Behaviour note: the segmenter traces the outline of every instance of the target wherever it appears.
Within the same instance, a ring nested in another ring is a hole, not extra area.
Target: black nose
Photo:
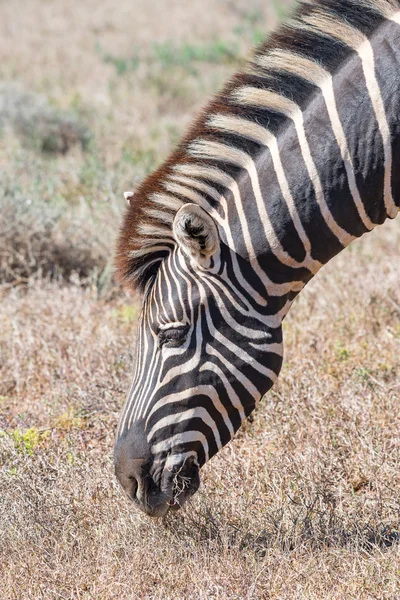
[[[116,475],[121,484],[128,495],[132,499],[135,499],[138,487],[138,483],[141,479],[141,473],[151,458],[144,430],[144,423],[137,421],[130,430],[125,432],[116,442],[114,456],[115,469]]]
[[[169,509],[169,496],[160,490],[160,486],[155,483],[152,474],[154,465],[145,434],[143,420],[134,424],[132,428],[117,440],[114,453],[115,474],[126,494],[135,504],[150,516],[163,516]]]
[[[134,446],[129,439],[124,439],[119,442],[115,450],[115,473],[118,480],[129,498],[133,501],[137,501],[137,496],[139,487],[139,483],[143,481],[148,461],[148,457],[138,457],[134,456],[133,448]]]
[[[127,495],[132,501],[136,501],[137,499],[138,484],[138,480],[135,476],[131,475],[127,475],[123,470],[118,470],[117,467],[115,471],[118,480],[122,486]]]
[[[115,471],[117,478],[130,499],[134,500],[136,499],[139,483],[142,478],[142,474],[146,467],[146,463],[150,463],[150,454],[146,438],[144,432],[144,424],[138,421],[130,430],[125,432],[116,442],[114,454],[114,459]]]
[[[116,442],[114,457],[115,471],[116,476],[127,496],[142,510],[150,516],[163,516],[171,509],[177,511],[198,488],[200,483],[198,462],[191,456],[172,453],[162,459],[154,460],[146,438],[143,420],[135,423],[131,429],[123,434]]]
[[[114,455],[114,459],[116,466],[119,460],[141,459],[142,460],[151,458],[151,455],[145,432],[145,424],[143,418],[139,421],[135,421],[129,430],[125,430],[116,441]]]

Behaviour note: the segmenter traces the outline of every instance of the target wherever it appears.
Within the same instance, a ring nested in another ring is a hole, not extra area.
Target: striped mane
[[[354,52],[393,11],[399,9],[399,0],[305,0],[299,6],[293,18],[283,25],[262,45],[256,50],[250,60],[225,86],[199,115],[178,147],[160,168],[141,183],[125,213],[117,244],[116,267],[118,278],[143,291],[148,280],[175,245],[172,230],[174,216],[182,205],[189,202],[217,208],[221,197],[228,193],[232,182],[239,178],[241,170],[230,157],[230,152],[242,151],[254,157],[262,149],[255,132],[260,125],[277,136],[287,125],[293,105],[303,111],[320,89],[316,86],[324,76],[333,75],[350,54]],[[310,74],[310,59],[313,67]]]

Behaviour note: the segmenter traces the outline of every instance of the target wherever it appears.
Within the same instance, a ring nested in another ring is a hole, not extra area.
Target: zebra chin
[[[149,449],[147,441],[142,428],[138,425],[126,435],[119,439],[116,445],[114,462],[116,476],[128,498],[141,510],[151,517],[163,517],[170,511],[178,511],[197,490],[200,484],[199,469],[196,456],[192,454],[175,454],[171,453],[163,458],[155,460]]]

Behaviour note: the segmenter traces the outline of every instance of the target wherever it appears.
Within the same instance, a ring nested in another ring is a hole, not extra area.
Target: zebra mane
[[[175,245],[172,229],[175,214],[184,203],[191,202],[217,209],[221,198],[238,178],[241,170],[232,159],[232,153],[240,151],[254,156],[260,148],[257,132],[261,126],[277,135],[295,110],[304,110],[322,79],[332,76],[338,68],[373,32],[382,22],[400,8],[400,0],[303,0],[292,18],[280,27],[253,54],[242,70],[235,74],[195,120],[178,147],[160,168],[143,181],[134,194],[124,216],[117,244],[116,269],[119,278],[142,290]]]

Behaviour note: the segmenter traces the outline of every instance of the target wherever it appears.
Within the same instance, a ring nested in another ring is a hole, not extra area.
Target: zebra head
[[[143,304],[138,326],[134,380],[120,418],[115,449],[115,469],[117,477],[129,498],[150,516],[162,516],[170,509],[178,509],[199,488],[199,469],[229,441],[275,380],[282,362],[282,343],[280,322],[270,320],[257,311],[253,300],[240,284],[236,272],[238,263],[232,260],[232,250],[221,241],[216,223],[204,209],[195,204],[185,204],[177,211],[172,224],[174,243],[145,282]]]
[[[399,149],[398,104],[398,60],[400,11],[398,0],[303,1],[291,22],[259,47],[250,62],[240,70],[197,118],[177,149],[137,190],[138,202],[128,193],[129,207],[119,237],[117,264],[122,278],[142,287],[144,296],[137,343],[136,373],[118,428],[115,456],[116,473],[127,494],[150,515],[158,516],[182,505],[199,486],[199,469],[229,441],[276,379],[282,363],[281,321],[297,294],[326,262],[353,240],[399,212],[399,177],[395,175]]]

